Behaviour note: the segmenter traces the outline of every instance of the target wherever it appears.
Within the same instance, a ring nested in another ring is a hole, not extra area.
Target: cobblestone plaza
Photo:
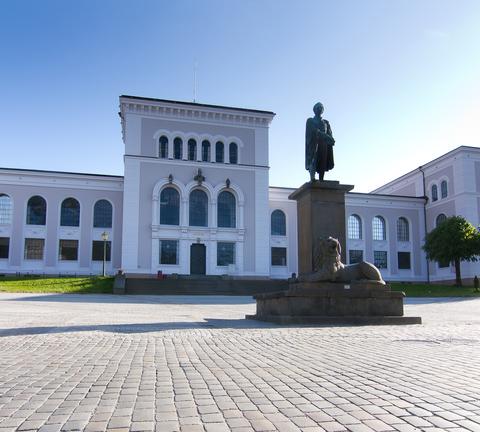
[[[480,431],[480,299],[425,299],[406,302],[406,315],[422,315],[424,325],[355,327],[285,327],[245,320],[243,315],[255,312],[253,299],[245,297],[200,297],[0,294],[0,432],[13,431],[207,431],[329,431],[375,432],[386,431]]]

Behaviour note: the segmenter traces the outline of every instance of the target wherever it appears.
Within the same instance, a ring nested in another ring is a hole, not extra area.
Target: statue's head
[[[322,103],[319,102],[315,104],[313,108],[313,113],[314,111],[315,115],[319,115],[320,116],[324,111],[324,107]]]

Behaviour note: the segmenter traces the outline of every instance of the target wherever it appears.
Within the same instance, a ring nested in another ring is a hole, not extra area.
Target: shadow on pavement
[[[200,295],[196,296],[192,295],[123,295],[101,294],[45,294],[24,296],[26,294],[12,293],[8,294],[16,296],[13,298],[2,298],[0,295],[0,301],[18,301],[41,302],[59,302],[88,303],[115,303],[138,304],[157,304],[161,305],[168,304],[186,304],[207,305],[228,304],[226,305],[245,304],[252,304],[256,301],[250,296],[232,296],[210,295],[212,296]]]
[[[121,333],[128,334],[137,333],[160,332],[171,330],[177,330],[194,329],[198,330],[205,329],[259,329],[285,327],[270,323],[253,320],[241,319],[207,319],[201,322],[180,322],[152,323],[121,324],[61,326],[27,327],[19,328],[0,329],[0,337],[30,335],[53,334],[76,332],[87,332],[94,331],[112,333]],[[304,327],[302,326],[293,326],[296,327]]]
[[[419,298],[414,297],[404,298],[404,305],[418,305],[436,303],[451,303],[469,301],[476,300],[480,300],[480,297],[417,297]]]

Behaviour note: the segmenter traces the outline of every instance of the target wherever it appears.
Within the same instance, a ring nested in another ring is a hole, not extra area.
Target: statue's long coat
[[[330,170],[334,167],[333,150],[334,141],[330,125],[328,121],[324,119],[320,119],[320,123],[316,118],[309,118],[306,123],[306,141],[305,168],[309,171],[312,163],[315,163],[315,172],[325,172]]]

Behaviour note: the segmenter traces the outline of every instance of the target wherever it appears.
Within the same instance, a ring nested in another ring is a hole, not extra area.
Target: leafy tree
[[[480,254],[480,233],[473,225],[464,218],[459,216],[454,216],[448,218],[425,236],[425,243],[423,247],[427,255],[428,259],[440,262],[454,262],[455,268],[457,286],[462,286],[460,266],[460,261],[477,261]]]

